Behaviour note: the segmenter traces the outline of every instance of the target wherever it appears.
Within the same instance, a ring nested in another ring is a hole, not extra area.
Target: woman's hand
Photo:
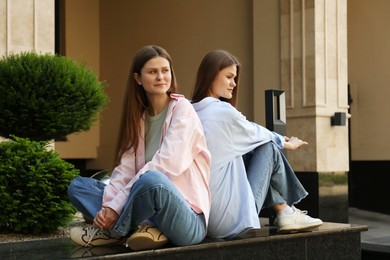
[[[104,207],[99,211],[98,211],[95,218],[93,222],[93,225],[99,228],[109,230],[113,228],[117,221],[119,217],[119,215],[112,209],[108,207]]]
[[[290,138],[285,136],[285,139],[284,148],[290,150],[295,150],[301,148],[303,146],[308,145],[308,143],[307,142],[300,139],[296,137],[290,137]]]

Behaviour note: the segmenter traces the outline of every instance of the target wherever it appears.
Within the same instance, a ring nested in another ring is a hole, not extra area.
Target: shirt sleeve
[[[238,156],[241,156],[261,145],[268,142],[274,142],[279,148],[283,149],[283,137],[256,123],[250,121],[235,108],[226,102],[220,102],[213,104],[216,106],[210,109],[214,115],[204,122],[205,135],[207,136],[208,146],[212,155],[213,164],[216,168],[221,167]]]
[[[127,185],[131,182],[135,182],[133,180],[136,174],[135,163],[135,155],[132,149],[125,152],[122,156],[120,164],[114,169],[111,175],[110,182],[105,188],[104,191],[102,204],[113,209],[119,214],[121,213],[123,207],[123,203],[127,198],[128,194],[124,190]]]
[[[284,136],[281,135],[275,132],[271,132],[275,135],[275,139],[273,141],[275,142],[279,149],[284,149],[284,144],[285,140]]]

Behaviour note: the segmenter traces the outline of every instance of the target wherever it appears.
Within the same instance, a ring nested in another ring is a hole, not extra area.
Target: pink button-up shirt
[[[112,173],[110,183],[105,187],[103,199],[103,205],[112,208],[120,215],[128,198],[130,190],[135,181],[144,173],[149,170],[156,170],[166,175],[178,189],[195,212],[204,214],[207,226],[211,201],[209,188],[210,168],[210,154],[208,150],[201,123],[197,115],[190,102],[181,95],[177,94],[171,94],[172,101],[169,105],[165,121],[162,129],[161,146],[152,159],[152,160],[145,164],[144,121],[141,124],[141,136],[135,156],[134,150],[130,149],[122,155],[120,164],[116,167]]]

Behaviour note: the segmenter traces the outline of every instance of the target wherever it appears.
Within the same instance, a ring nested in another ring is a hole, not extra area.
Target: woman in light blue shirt
[[[312,229],[322,225],[322,220],[308,216],[306,211],[302,211],[292,206],[302,200],[308,194],[295,175],[291,167],[281,151],[283,148],[293,150],[297,149],[308,143],[296,137],[286,137],[282,136],[246,119],[236,108],[237,93],[241,66],[236,57],[226,51],[216,50],[207,54],[202,61],[198,70],[196,83],[192,99],[193,105],[201,120],[211,155],[211,167],[210,186],[212,200],[208,231],[208,236],[218,238],[231,238],[237,236],[250,229],[260,227],[258,216],[262,208],[273,207],[277,214],[275,224],[280,232],[294,232]]]

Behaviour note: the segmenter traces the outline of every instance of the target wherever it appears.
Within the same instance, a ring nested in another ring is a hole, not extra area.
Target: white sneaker
[[[295,211],[291,214],[278,214],[277,218],[275,220],[274,224],[278,227],[278,231],[282,233],[286,233],[304,231],[310,230],[320,226],[323,224],[322,220],[321,220],[317,218],[313,218],[307,215],[307,211],[302,211],[298,209],[293,206],[292,209]]]
[[[83,227],[76,227],[71,229],[70,232],[70,238],[76,243],[82,246],[100,246],[104,245],[117,244],[123,241],[123,237],[114,237],[106,230],[97,228],[93,226],[87,226]]]
[[[128,247],[136,251],[140,250],[153,249],[159,248],[166,244],[169,240],[168,239],[158,228],[153,226],[149,224],[144,223],[138,227],[138,230],[131,235],[127,240],[126,243],[126,247]]]

